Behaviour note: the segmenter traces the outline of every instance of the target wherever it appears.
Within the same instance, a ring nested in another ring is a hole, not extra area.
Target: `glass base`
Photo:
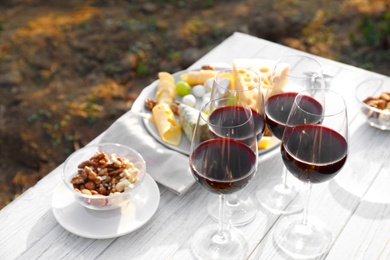
[[[287,254],[295,258],[314,258],[326,253],[329,249],[332,242],[332,237],[331,233],[322,222],[316,219],[309,219],[306,225],[302,224],[302,215],[292,215],[282,218],[276,225],[274,231],[274,239],[277,245]]]
[[[304,201],[304,193],[300,187],[288,182],[284,185],[282,178],[271,178],[264,186],[260,187],[258,192],[256,194],[257,199],[262,206],[273,213],[278,214],[288,214],[295,213],[303,209]]]
[[[218,224],[203,227],[198,230],[192,238],[191,243],[191,249],[194,255],[199,259],[206,259],[210,260],[223,259],[232,260],[241,259],[245,259],[249,250],[247,241],[244,236],[240,231],[235,228],[231,228],[222,235],[218,234]]]
[[[247,224],[254,220],[257,214],[258,208],[257,202],[251,198],[251,196],[246,192],[240,191],[240,192],[233,194],[225,196],[224,217],[224,222],[229,224],[231,226],[239,226]],[[210,215],[215,221],[219,221],[219,202],[217,198],[213,196],[208,202],[208,211]]]

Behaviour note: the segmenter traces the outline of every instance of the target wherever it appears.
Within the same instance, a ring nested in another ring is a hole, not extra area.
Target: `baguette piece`
[[[202,85],[209,79],[214,77],[217,72],[216,70],[202,70],[204,69],[197,71],[190,71],[186,73],[181,75],[181,79],[186,82],[190,85],[193,86],[198,85]]]

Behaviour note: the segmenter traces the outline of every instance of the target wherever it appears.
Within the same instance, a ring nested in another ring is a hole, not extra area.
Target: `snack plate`
[[[160,199],[160,194],[159,189],[156,183],[150,175],[146,174],[145,178],[134,197],[128,204],[118,209],[103,211],[88,209],[75,200],[73,195],[67,188],[63,182],[55,189],[52,200],[52,210],[55,217],[61,226],[70,232],[82,237],[96,239],[105,239],[117,237],[133,232],[144,225],[152,218],[158,207]]]
[[[190,142],[183,132],[180,144],[177,146],[172,145],[167,143],[162,140],[159,134],[155,124],[151,121],[149,119],[143,118],[144,124],[147,130],[150,134],[152,136],[158,141],[165,146],[171,149],[179,152],[186,155],[189,155],[191,142]],[[265,149],[260,149],[258,152],[259,155],[264,154],[272,150],[280,145],[280,140],[272,136],[270,140],[269,146]],[[155,99],[157,89],[158,79],[151,84],[152,90],[147,98]],[[183,70],[172,74],[176,82],[180,80],[181,75],[188,72],[190,70]],[[218,70],[232,67],[230,65],[218,64],[218,66],[214,65],[210,65]],[[197,98],[196,106],[195,107],[199,109],[201,105],[202,100],[201,98]],[[143,112],[152,116],[152,112],[144,108]],[[181,97],[177,96],[175,100],[181,102]],[[176,119],[179,120],[178,116],[176,116]]]

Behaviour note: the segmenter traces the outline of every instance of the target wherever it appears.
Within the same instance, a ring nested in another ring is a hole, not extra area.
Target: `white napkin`
[[[143,157],[146,163],[146,171],[153,177],[155,181],[165,186],[176,193],[181,194],[188,190],[195,182],[195,181],[189,169],[189,158],[181,153],[171,150],[157,141],[148,131],[145,127],[142,118],[131,111],[143,111],[144,101],[153,90],[151,85],[144,89],[134,103],[131,110],[125,114],[106,130],[99,143],[108,142],[112,142],[126,145],[138,151]]]

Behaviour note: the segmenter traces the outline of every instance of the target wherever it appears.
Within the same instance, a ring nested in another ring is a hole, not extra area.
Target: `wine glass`
[[[248,250],[248,244],[242,233],[238,229],[228,226],[224,220],[225,195],[237,192],[247,185],[257,171],[257,141],[251,109],[243,102],[234,98],[212,99],[201,107],[191,144],[189,162],[191,171],[196,181],[208,191],[219,195],[219,222],[199,229],[194,235],[191,241],[191,249],[195,256],[201,259],[240,259],[245,258]]]
[[[308,218],[308,207],[312,184],[321,183],[331,179],[340,171],[346,162],[348,151],[348,126],[347,111],[344,99],[338,94],[330,90],[316,88],[303,91],[297,95],[287,121],[281,145],[281,152],[283,161],[290,173],[307,186],[307,192],[305,206],[302,215],[293,215],[285,216],[281,221],[277,223],[274,232],[274,238],[277,245],[288,254],[298,258],[313,258],[319,256],[328,251],[332,241],[332,236],[330,232],[322,222],[313,218]]]
[[[261,88],[261,78],[257,72],[249,68],[240,67],[236,67],[233,69],[225,69],[220,71],[215,75],[210,95],[210,99],[229,97],[244,101],[252,110],[252,115],[254,119],[257,138],[259,142],[263,135],[265,126],[264,101],[264,97]],[[246,224],[253,220],[256,216],[258,209],[257,203],[244,189],[242,191],[228,195],[225,200],[225,219],[231,226],[238,226]],[[218,200],[213,197],[208,201],[208,211],[214,220],[218,220]]]
[[[279,59],[274,68],[271,77],[271,83],[267,90],[265,105],[266,123],[268,128],[276,138],[281,139],[283,134],[285,125],[292,105],[297,93],[303,90],[318,87],[324,87],[324,83],[322,75],[322,65],[316,60],[307,56],[297,55],[289,55]],[[283,166],[283,172],[281,177],[275,177],[271,178],[261,187],[257,191],[256,196],[261,205],[273,213],[277,213],[290,214],[302,210],[304,202],[304,195],[302,192],[302,185],[298,182],[293,182],[287,178],[287,169]]]

